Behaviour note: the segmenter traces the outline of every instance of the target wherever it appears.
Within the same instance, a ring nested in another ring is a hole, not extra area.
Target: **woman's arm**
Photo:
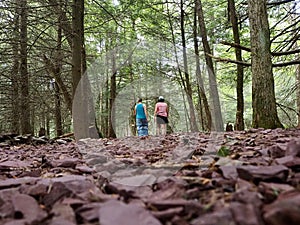
[[[144,111],[147,119],[148,121],[148,114],[147,109],[145,104],[143,104]]]
[[[157,104],[155,105],[154,116],[156,116],[158,109]]]
[[[167,118],[169,114],[168,105],[166,107]]]
[[[157,105],[156,103],[154,113],[154,123],[156,123],[156,115],[158,110]]]

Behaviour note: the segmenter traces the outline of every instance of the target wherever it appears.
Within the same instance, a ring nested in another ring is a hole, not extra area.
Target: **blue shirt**
[[[136,106],[136,119],[146,119],[146,115],[144,109],[144,107],[142,103],[138,103]]]

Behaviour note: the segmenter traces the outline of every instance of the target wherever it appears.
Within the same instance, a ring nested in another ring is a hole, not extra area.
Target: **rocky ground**
[[[116,139],[86,139],[75,142],[70,139],[46,140],[41,138],[25,137],[9,135],[0,135],[0,225],[75,225],[79,224],[92,225],[228,225],[300,225],[300,129],[278,130],[253,129],[249,131],[217,133],[183,133],[164,136],[151,136],[145,139],[137,137],[128,137]]]

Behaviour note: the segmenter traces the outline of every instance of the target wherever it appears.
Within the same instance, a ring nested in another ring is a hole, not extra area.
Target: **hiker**
[[[140,98],[137,103],[134,110],[134,114],[136,117],[136,125],[138,136],[148,136],[148,115],[146,105],[142,103],[142,98]]]
[[[168,107],[167,103],[164,102],[164,98],[163,96],[159,96],[158,101],[155,106],[154,115],[154,117],[156,121],[157,126],[156,127],[156,134],[159,135],[161,134],[164,135],[167,133],[168,115]]]

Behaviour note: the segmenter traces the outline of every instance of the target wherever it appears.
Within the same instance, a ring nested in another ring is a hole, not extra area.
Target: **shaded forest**
[[[236,131],[253,128],[291,128],[299,126],[300,97],[299,50],[299,1],[234,0],[222,1],[207,0],[184,1],[166,1],[162,0],[144,1],[118,0],[110,1],[88,0],[84,1],[40,0],[8,0],[0,3],[1,12],[0,27],[0,81],[0,132],[55,137],[68,133],[74,133],[77,139],[88,137],[121,137],[135,135],[134,118],[132,111],[139,96],[145,100],[152,121],[155,102],[158,96],[163,95],[170,106],[170,117],[169,132],[224,131],[226,124],[231,124]],[[154,123],[150,122],[149,127],[151,135]]]
[[[298,225],[300,220],[300,93],[299,44],[300,0],[196,0],[192,1],[172,0],[5,0],[0,3],[0,225],[145,225]],[[155,135],[154,108],[158,96],[163,96],[169,107],[168,135]],[[134,106],[139,98],[143,98],[150,116],[148,138],[136,137]]]

